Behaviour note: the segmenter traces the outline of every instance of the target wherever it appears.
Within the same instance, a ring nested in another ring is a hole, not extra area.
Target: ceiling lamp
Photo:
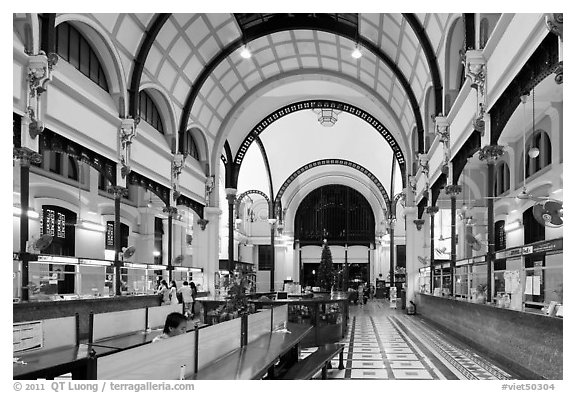
[[[351,55],[354,59],[358,59],[362,57],[362,53],[357,45]]]
[[[251,58],[252,55],[250,51],[247,46],[243,46],[242,50],[241,50],[240,54],[242,58],[247,59]]]
[[[329,108],[322,108],[314,110],[318,117],[318,122],[323,126],[328,127],[332,127],[336,123],[338,119],[338,115],[342,111]]]
[[[533,103],[532,114],[532,146],[528,152],[529,157],[533,159],[538,157],[540,152],[539,148],[535,145],[536,140],[535,139],[535,91],[533,88],[532,99],[532,105]]]

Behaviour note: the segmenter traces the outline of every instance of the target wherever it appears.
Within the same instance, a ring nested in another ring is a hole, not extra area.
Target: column
[[[451,284],[450,295],[453,296],[454,294],[454,275],[456,259],[456,199],[458,195],[462,192],[462,186],[454,184],[452,185],[447,185],[445,188],[445,193],[450,197],[451,203],[451,252],[450,267]]]
[[[225,190],[228,203],[228,269],[231,276],[234,269],[234,207],[237,189],[233,188],[226,188]]]
[[[349,270],[348,257],[348,246],[346,243],[344,248],[345,254],[345,265],[344,270],[343,285],[344,289],[342,290],[347,291],[349,286],[349,275],[348,268]]]
[[[394,281],[395,261],[395,233],[394,228],[396,219],[394,218],[389,219],[390,235],[390,249],[389,254],[390,258],[389,262],[390,276],[390,288],[394,287],[395,279]]]
[[[434,267],[435,253],[434,240],[435,232],[434,234],[435,219],[435,215],[439,210],[438,206],[430,206],[426,208],[426,210],[430,217],[430,279],[430,292],[432,295],[433,281],[433,275],[432,275]]]
[[[417,207],[413,206],[407,206],[404,211],[405,212],[406,226],[406,305],[410,304],[410,301],[414,301],[415,299],[416,288],[418,288],[418,279],[419,267],[418,256],[422,255],[423,247],[423,239],[422,225],[424,224],[424,220],[417,219],[418,211]]]
[[[29,301],[29,290],[28,286],[29,278],[29,264],[30,256],[27,250],[27,244],[29,236],[29,219],[28,215],[29,207],[29,172],[31,163],[41,163],[42,157],[37,153],[27,148],[14,149],[14,157],[18,159],[20,164],[20,206],[21,210],[20,219],[20,256],[22,263],[21,286],[22,290],[21,295],[21,301]]]
[[[124,264],[120,259],[121,246],[120,213],[120,206],[122,197],[127,194],[127,188],[120,186],[110,186],[108,192],[113,194],[114,198],[114,213],[115,217],[114,232],[114,248],[115,254],[114,258],[115,276],[115,296],[121,296],[121,268]]]
[[[277,220],[274,218],[269,218],[268,221],[271,227],[270,238],[272,253],[271,257],[272,259],[271,268],[271,272],[270,291],[273,292],[275,291],[275,256],[276,251],[275,248],[275,225]]]
[[[216,207],[204,207],[204,219],[198,219],[196,223],[199,228],[195,228],[194,235],[197,239],[197,244],[199,244],[198,253],[198,262],[194,265],[204,268],[205,289],[211,291],[214,295],[214,275],[219,269],[219,218],[223,211]]]
[[[486,161],[488,166],[487,187],[487,201],[488,246],[488,251],[486,255],[487,271],[487,303],[491,303],[492,293],[492,265],[494,261],[495,253],[494,213],[494,186],[495,164],[502,155],[504,151],[504,147],[499,145],[486,145],[479,151],[479,157],[481,161]]]

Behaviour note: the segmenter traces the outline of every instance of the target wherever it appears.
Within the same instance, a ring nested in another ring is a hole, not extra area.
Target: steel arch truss
[[[301,175],[307,171],[315,168],[327,165],[335,165],[346,166],[355,169],[368,177],[376,186],[384,199],[387,209],[390,210],[391,203],[387,192],[382,184],[374,174],[367,169],[360,165],[351,161],[340,159],[322,159],[307,164],[301,167],[291,174],[288,178],[282,185],[275,199],[274,205],[280,206],[283,195],[292,182]]]
[[[356,116],[370,124],[373,127],[382,135],[391,148],[401,170],[403,186],[405,186],[405,175],[406,165],[404,156],[400,147],[391,133],[381,122],[367,112],[353,105],[331,100],[307,100],[288,105],[281,108],[272,113],[258,123],[245,138],[240,147],[237,153],[234,161],[236,165],[240,166],[249,147],[262,132],[271,124],[285,116],[299,111],[320,108],[330,108],[343,111]]]

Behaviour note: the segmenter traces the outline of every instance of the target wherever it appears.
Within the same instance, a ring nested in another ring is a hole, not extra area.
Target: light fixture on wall
[[[156,250],[153,251],[153,256],[156,257],[160,256],[161,252],[160,254],[160,251]]]
[[[77,219],[77,226],[79,226],[84,229],[99,232],[106,232],[106,226],[103,225],[98,223],[86,220],[81,219]]]
[[[338,116],[342,111],[331,108],[320,108],[312,110],[317,114],[318,121],[322,126],[327,127],[331,127],[335,125],[338,119]]]
[[[153,204],[151,198],[152,193],[149,190],[150,195],[149,193],[149,200],[147,204],[148,209],[149,208],[152,208]]]
[[[531,145],[532,145],[528,152],[529,157],[533,159],[538,157],[540,153],[540,152],[539,148],[535,145],[535,89],[533,89],[532,94],[532,140]]]

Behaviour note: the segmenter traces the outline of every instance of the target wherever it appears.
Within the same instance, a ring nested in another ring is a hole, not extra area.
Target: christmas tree
[[[334,275],[333,268],[332,257],[330,249],[325,239],[324,244],[322,251],[321,259],[316,278],[316,284],[321,288],[326,291],[330,291],[332,287]]]

